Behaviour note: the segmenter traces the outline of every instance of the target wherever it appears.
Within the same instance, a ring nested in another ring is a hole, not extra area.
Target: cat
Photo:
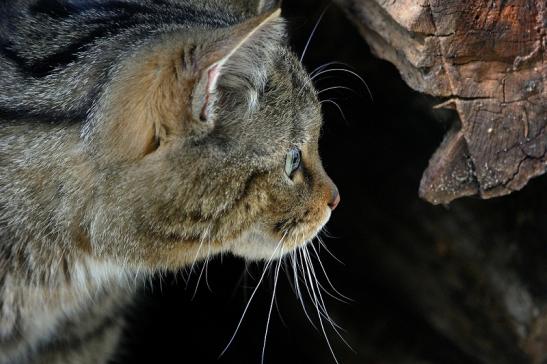
[[[138,281],[160,271],[175,271],[211,254],[231,253],[249,260],[277,259],[312,240],[329,219],[340,198],[336,187],[323,168],[317,150],[322,118],[318,96],[306,71],[288,45],[286,27],[277,5],[267,1],[173,0],[8,0],[0,2],[0,363],[104,363],[114,356],[124,322],[124,310],[133,299]]]

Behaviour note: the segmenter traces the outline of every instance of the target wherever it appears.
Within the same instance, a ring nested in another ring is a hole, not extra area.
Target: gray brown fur
[[[123,312],[141,278],[162,270],[176,270],[210,254],[231,253],[250,259],[268,259],[282,238],[279,256],[311,240],[328,219],[336,190],[321,165],[316,147],[322,118],[315,92],[306,73],[286,45],[284,24],[268,1],[252,2],[191,1],[21,0],[0,3],[0,363],[103,363],[113,355],[123,322]],[[302,149],[303,165],[291,181],[284,173],[285,155],[292,146]],[[217,84],[212,92],[210,70],[222,60]]]

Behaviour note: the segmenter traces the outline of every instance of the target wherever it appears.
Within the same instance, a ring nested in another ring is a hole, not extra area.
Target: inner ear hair
[[[257,53],[266,51],[266,42],[277,42],[284,37],[285,30],[283,23],[280,19],[281,9],[276,10],[262,14],[226,31],[227,36],[213,44],[215,48],[214,57],[205,57],[205,59],[214,59],[201,70],[199,79],[196,83],[194,90],[192,105],[192,112],[194,120],[205,122],[213,122],[217,97],[217,88],[220,78],[236,68],[236,62],[232,62],[236,57],[241,64],[247,63],[244,58],[251,58],[248,62],[256,62],[257,58],[253,56],[253,52]]]

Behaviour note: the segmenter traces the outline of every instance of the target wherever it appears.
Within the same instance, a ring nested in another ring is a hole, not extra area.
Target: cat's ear
[[[215,109],[218,97],[217,88],[220,80],[225,74],[236,73],[253,72],[253,64],[259,61],[257,54],[266,51],[272,41],[276,42],[284,37],[284,25],[280,18],[281,9],[276,9],[253,18],[231,29],[228,36],[215,43],[215,50],[210,56],[204,57],[205,61],[201,63],[207,65],[201,69],[199,78],[195,85],[192,97],[192,114],[194,119],[203,122],[213,122],[215,114]]]

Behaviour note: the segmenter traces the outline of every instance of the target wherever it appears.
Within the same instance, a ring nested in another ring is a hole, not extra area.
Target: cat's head
[[[219,29],[168,30],[146,41],[111,73],[111,80],[91,113],[91,119],[84,129],[85,150],[94,159],[101,183],[95,188],[88,229],[91,240],[98,255],[120,258],[133,264],[143,263],[150,267],[176,268],[208,253],[231,252],[249,259],[265,259],[283,254],[309,242],[326,223],[339,200],[337,188],[324,171],[317,151],[322,119],[320,105],[309,77],[286,43],[284,23],[277,10],[247,20],[231,27]]]

